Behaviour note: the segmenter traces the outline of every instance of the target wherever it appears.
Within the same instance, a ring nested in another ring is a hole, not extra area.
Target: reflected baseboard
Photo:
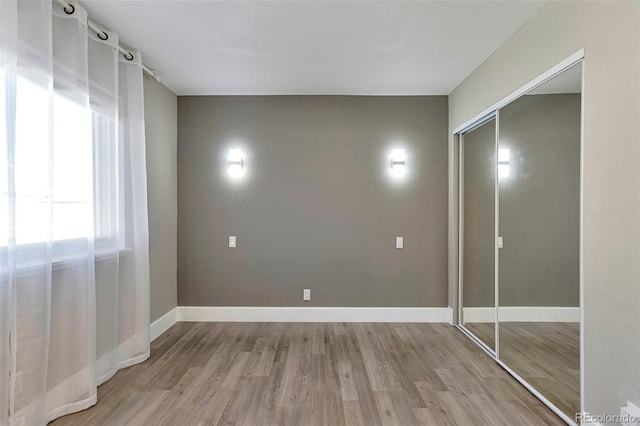
[[[510,307],[500,307],[498,314],[501,322],[580,322],[580,307],[551,307],[529,306],[512,306]],[[489,307],[469,307],[463,309],[464,323],[486,323],[495,322],[496,309]]]

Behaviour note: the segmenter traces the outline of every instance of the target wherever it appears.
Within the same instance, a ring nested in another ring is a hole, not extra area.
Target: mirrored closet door
[[[499,110],[498,180],[499,184],[499,231],[503,244],[499,252],[499,321],[500,359],[559,409],[572,418],[580,409],[580,256],[580,176],[581,64],[577,64]]]
[[[462,135],[462,145],[461,198],[462,248],[462,266],[461,276],[462,282],[462,324],[491,351],[495,351],[496,292],[495,287],[495,223],[496,159],[496,119],[492,117]]]
[[[491,351],[495,359],[568,423],[572,423],[576,413],[580,412],[580,366],[581,312],[580,308],[581,182],[581,109],[582,65],[580,61],[547,79],[507,104],[501,106],[491,115],[460,133],[460,325],[466,333]],[[497,306],[496,315],[488,313]]]

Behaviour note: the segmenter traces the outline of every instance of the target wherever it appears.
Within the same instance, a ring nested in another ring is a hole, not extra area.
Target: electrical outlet
[[[303,300],[306,301],[310,301],[311,299],[311,290],[309,289],[304,289],[303,292]]]
[[[236,248],[236,236],[229,236],[229,247],[232,248]]]

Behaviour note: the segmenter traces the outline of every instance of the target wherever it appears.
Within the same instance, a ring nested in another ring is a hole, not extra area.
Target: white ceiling
[[[141,49],[145,63],[159,72],[165,85],[179,95],[266,94],[447,95],[542,7],[546,1],[439,1],[435,2],[305,1],[251,1],[129,0],[125,1],[85,0],[90,17],[119,33],[122,40]]]

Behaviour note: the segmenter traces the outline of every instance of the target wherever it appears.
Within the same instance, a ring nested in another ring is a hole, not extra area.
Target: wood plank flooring
[[[490,348],[495,352],[495,327],[494,323],[470,323],[468,322],[464,324],[467,330],[471,331],[472,333]]]
[[[501,322],[499,330],[500,334],[500,357],[502,361],[534,387],[562,411],[572,418],[580,409],[580,323],[550,322]],[[494,335],[493,324],[474,323],[471,327],[467,326],[479,339],[488,339]]]
[[[560,420],[456,328],[443,324],[331,323],[178,323],[153,342],[151,358],[144,363],[122,370],[98,389],[98,404],[84,411],[63,417],[50,424],[57,425],[271,425],[523,425],[564,424]]]

